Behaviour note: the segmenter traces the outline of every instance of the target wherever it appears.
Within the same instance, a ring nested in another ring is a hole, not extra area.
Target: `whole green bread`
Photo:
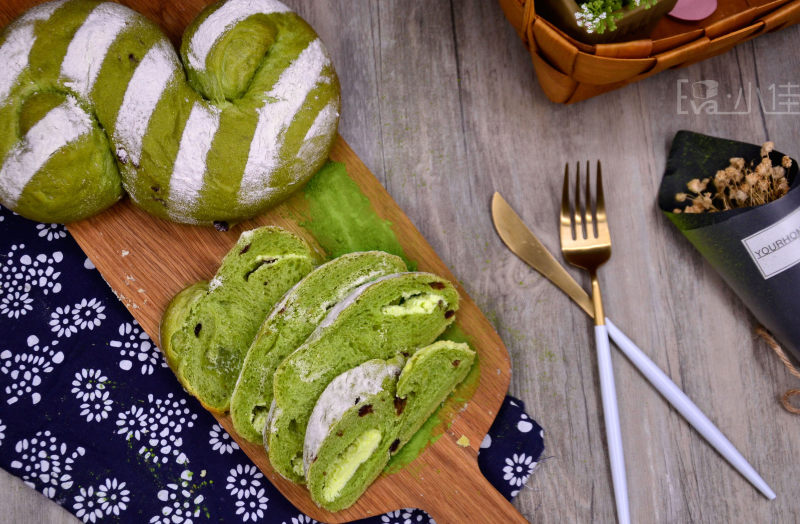
[[[44,221],[70,222],[96,213],[120,199],[123,186],[137,205],[160,217],[186,223],[206,224],[237,221],[254,216],[289,195],[323,165],[335,137],[340,104],[338,80],[325,50],[312,28],[278,0],[228,0],[208,6],[184,32],[180,58],[160,28],[135,11],[116,3],[81,0],[55,0],[33,8],[0,32],[0,203],[29,218]]]
[[[448,341],[439,341],[417,351],[404,365],[401,372],[395,372],[394,362],[369,361],[340,375],[331,382],[319,398],[310,417],[305,437],[303,459],[308,487],[313,500],[319,505],[331,511],[337,511],[352,505],[383,470],[392,455],[402,448],[468,373],[474,361],[475,353],[465,344]]]
[[[234,427],[239,435],[252,442],[261,444],[269,408],[273,398],[273,385],[272,378],[276,368],[288,355],[304,342],[322,320],[330,308],[342,300],[359,286],[383,276],[407,270],[405,264],[399,257],[378,251],[345,254],[315,269],[294,286],[272,310],[262,325],[255,339],[249,348],[232,396],[230,410]]]
[[[266,315],[289,288],[313,269],[313,258],[308,246],[300,238],[280,228],[267,226],[243,232],[235,245],[223,259],[219,269],[210,283],[201,282],[188,287],[177,295],[168,306],[162,319],[160,338],[169,364],[187,391],[197,397],[206,408],[216,412],[224,412],[228,410],[233,389],[240,372],[246,352]]]
[[[265,440],[272,466],[283,476],[296,482],[304,482],[302,458],[306,426],[317,399],[331,380],[343,372],[371,359],[389,359],[401,352],[411,354],[418,348],[432,342],[453,321],[458,305],[458,294],[451,284],[438,276],[426,273],[403,273],[387,276],[360,287],[332,309],[308,340],[281,363],[274,373],[274,399],[269,422],[265,430]]]

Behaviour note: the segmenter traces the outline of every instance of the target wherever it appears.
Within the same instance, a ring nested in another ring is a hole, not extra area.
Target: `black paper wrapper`
[[[797,163],[794,159],[787,175],[790,186],[789,192],[775,201],[759,206],[712,213],[685,214],[672,212],[677,207],[684,207],[675,200],[676,193],[686,192],[686,183],[694,178],[713,178],[716,172],[727,167],[731,157],[742,157],[747,162],[754,159],[760,160],[760,146],[731,140],[717,138],[687,131],[679,131],[673,140],[659,194],[659,207],[722,277],[755,316],[796,358],[800,360],[800,193]],[[784,154],[774,151],[769,155],[774,165],[779,165]]]

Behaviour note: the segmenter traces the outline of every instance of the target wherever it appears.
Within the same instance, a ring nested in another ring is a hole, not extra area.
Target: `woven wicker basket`
[[[740,43],[765,33],[781,29],[800,21],[800,0],[719,0],[718,10],[707,19],[697,23],[685,23],[666,17],[658,24],[650,38],[620,43],[588,45],[573,39],[536,14],[533,0],[499,0],[504,12],[529,50],[540,85],[550,100],[559,103],[573,103],[610,91],[668,69],[685,66],[725,52]]]

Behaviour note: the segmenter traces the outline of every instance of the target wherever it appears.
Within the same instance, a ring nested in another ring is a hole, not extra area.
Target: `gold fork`
[[[565,167],[560,219],[560,235],[562,252],[566,260],[573,265],[588,271],[591,276],[598,364],[607,440],[617,512],[618,521],[623,524],[630,523],[624,459],[615,387],[607,332],[597,272],[598,268],[611,257],[611,242],[604,202],[602,183],[601,164],[598,159],[596,171],[596,196],[594,210],[592,206],[590,169],[588,160],[586,166],[585,204],[581,205],[580,162],[576,167],[575,200],[571,204],[569,192],[569,163]]]

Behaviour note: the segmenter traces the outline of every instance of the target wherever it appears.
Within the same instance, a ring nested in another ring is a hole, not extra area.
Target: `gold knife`
[[[492,199],[492,216],[495,227],[500,237],[510,250],[525,262],[553,283],[581,307],[590,317],[594,318],[594,307],[591,299],[587,293],[552,255],[547,249],[532,233],[517,214],[499,193],[495,192]]]
[[[654,362],[606,317],[606,323],[609,335],[616,345],[634,365],[679,413],[744,477],[771,501],[776,497],[775,493],[726,437]],[[557,286],[585,311],[590,317],[594,317],[594,307],[589,295],[573,278],[534,235],[499,193],[495,192],[492,201],[492,218],[498,234],[511,251]]]

